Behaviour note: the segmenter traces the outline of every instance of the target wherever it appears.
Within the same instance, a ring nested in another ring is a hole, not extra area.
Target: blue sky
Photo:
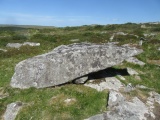
[[[58,27],[67,26],[74,26],[94,24],[118,24],[130,22],[138,23],[143,22],[153,22],[160,21],[160,0],[0,0],[0,24],[10,24],[31,25],[35,25],[56,26],[60,26]]]

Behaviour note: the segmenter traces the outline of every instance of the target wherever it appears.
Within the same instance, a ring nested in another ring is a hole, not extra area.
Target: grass
[[[31,88],[26,90],[15,89],[10,87],[10,81],[12,76],[14,72],[15,65],[19,62],[28,58],[41,54],[45,53],[60,45],[65,44],[69,44],[74,43],[69,40],[75,39],[79,39],[78,43],[79,42],[106,43],[107,43],[112,35],[117,32],[122,32],[141,36],[145,33],[156,33],[157,35],[154,39],[148,38],[149,40],[145,42],[142,46],[138,46],[144,50],[144,52],[136,57],[147,64],[142,66],[131,64],[132,63],[123,62],[123,65],[113,66],[116,68],[123,68],[130,67],[136,70],[139,74],[141,80],[137,80],[135,76],[124,76],[126,79],[126,81],[121,81],[126,84],[131,83],[135,86],[138,84],[153,88],[160,93],[160,67],[147,61],[152,60],[160,60],[160,51],[157,50],[160,45],[160,37],[159,26],[146,24],[147,28],[141,30],[139,24],[126,23],[122,25],[109,25],[101,26],[103,25],[89,26],[74,27],[58,28],[41,28],[35,27],[30,28],[10,27],[0,27],[0,47],[9,51],[5,52],[0,52],[0,93],[9,94],[9,96],[0,100],[0,116],[2,116],[5,111],[7,104],[18,101],[25,103],[23,108],[18,115],[16,119],[19,120],[76,120],[74,119],[81,120],[87,118],[91,116],[99,113],[103,113],[106,109],[107,102],[108,98],[108,92],[104,91],[100,92],[82,85],[68,84],[62,86],[40,89]],[[12,42],[18,42],[23,43],[24,41],[34,42],[38,42],[42,45],[40,47],[36,47],[24,46],[19,49],[13,49],[5,47],[7,43]],[[127,43],[138,44],[139,39],[131,35],[122,36],[118,34],[113,41],[113,42],[117,41],[121,44]],[[66,99],[74,99],[71,103],[67,104],[65,102]],[[136,91],[130,94],[144,96]]]
[[[102,112],[106,110],[106,107],[103,105],[106,104],[107,96],[106,92],[97,92],[97,91],[87,87],[80,85],[64,85],[66,86],[55,87],[57,88],[52,88],[38,89],[32,88],[25,90],[14,89],[14,90],[9,87],[5,88],[5,91],[9,93],[9,97],[6,98],[1,101],[1,105],[0,110],[3,111],[5,110],[7,104],[16,101],[22,101],[26,104],[20,113],[17,117],[18,120],[28,120],[32,118],[32,120],[43,119],[47,119],[48,116],[50,120],[56,117],[56,119],[83,119],[95,114]],[[74,98],[76,101],[74,103],[66,105],[64,101],[68,98]],[[65,117],[69,117],[70,118],[65,118]],[[65,114],[64,116],[61,114]]]

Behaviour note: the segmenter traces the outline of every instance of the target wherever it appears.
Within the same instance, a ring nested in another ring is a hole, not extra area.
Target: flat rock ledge
[[[141,49],[133,48],[126,46],[118,47],[120,46],[106,44],[100,45],[88,43],[77,43],[73,44],[67,45],[62,45],[54,49],[50,52],[42,55],[36,56],[32,58],[25,60],[17,64],[15,68],[15,72],[11,80],[11,81],[10,85],[15,88],[19,88],[24,89],[32,87],[39,88],[41,88],[53,86],[60,85],[71,81],[77,79],[84,77],[90,73],[99,71],[107,68],[121,63],[126,59],[132,56],[134,56],[143,52]]]

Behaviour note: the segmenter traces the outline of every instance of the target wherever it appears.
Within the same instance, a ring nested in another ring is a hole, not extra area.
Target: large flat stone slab
[[[15,88],[21,88],[23,89],[32,87],[41,88],[47,87],[54,86],[66,83],[78,78],[82,77],[92,72],[94,72],[105,69],[107,68],[121,63],[126,59],[130,57],[141,53],[143,51],[140,49],[127,47],[123,46],[124,47],[119,47],[115,45],[107,45],[109,44],[104,45],[100,45],[88,43],[78,43],[76,44],[66,45],[62,45],[56,48],[52,51],[48,53],[31,58],[23,61],[17,64],[15,68],[15,72],[11,80],[11,86]]]

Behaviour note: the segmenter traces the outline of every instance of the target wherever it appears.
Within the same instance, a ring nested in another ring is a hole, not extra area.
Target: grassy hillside
[[[106,110],[107,101],[108,95],[108,91],[97,92],[96,90],[86,87],[82,85],[68,84],[62,86],[40,89],[31,88],[26,90],[15,89],[10,87],[10,81],[12,76],[14,72],[14,68],[17,63],[25,59],[41,54],[45,53],[60,45],[65,44],[69,44],[74,43],[74,39],[78,42],[104,43],[111,42],[119,42],[119,45],[126,44],[128,43],[143,49],[144,51],[143,53],[137,56],[138,59],[146,63],[146,66],[141,66],[132,64],[126,62],[122,65],[115,66],[115,68],[122,68],[131,67],[140,73],[140,80],[138,80],[133,76],[125,76],[127,80],[122,82],[126,83],[124,84],[131,83],[134,85],[140,84],[152,88],[156,91],[160,93],[160,67],[157,65],[160,65],[160,51],[157,50],[160,46],[160,24],[150,24],[146,23],[142,25],[143,24],[125,23],[127,24],[115,25],[98,25],[92,26],[70,27],[59,28],[53,27],[40,27],[4,26],[0,26],[0,48],[8,50],[6,52],[0,51],[0,97],[5,95],[8,96],[0,100],[0,116],[2,116],[5,111],[7,104],[17,101],[21,101],[27,104],[25,106],[17,117],[18,120],[53,120],[51,119],[60,120],[81,120],[96,114],[101,113]],[[19,49],[10,48],[6,48],[6,43],[17,43],[30,42],[38,42],[42,45],[40,47],[36,47],[24,46]],[[142,46],[138,45],[141,37],[146,39]],[[74,100],[70,104],[66,104],[64,101],[69,98]],[[115,34],[118,32],[128,33],[127,35]],[[110,40],[110,37],[114,35],[113,40]]]

